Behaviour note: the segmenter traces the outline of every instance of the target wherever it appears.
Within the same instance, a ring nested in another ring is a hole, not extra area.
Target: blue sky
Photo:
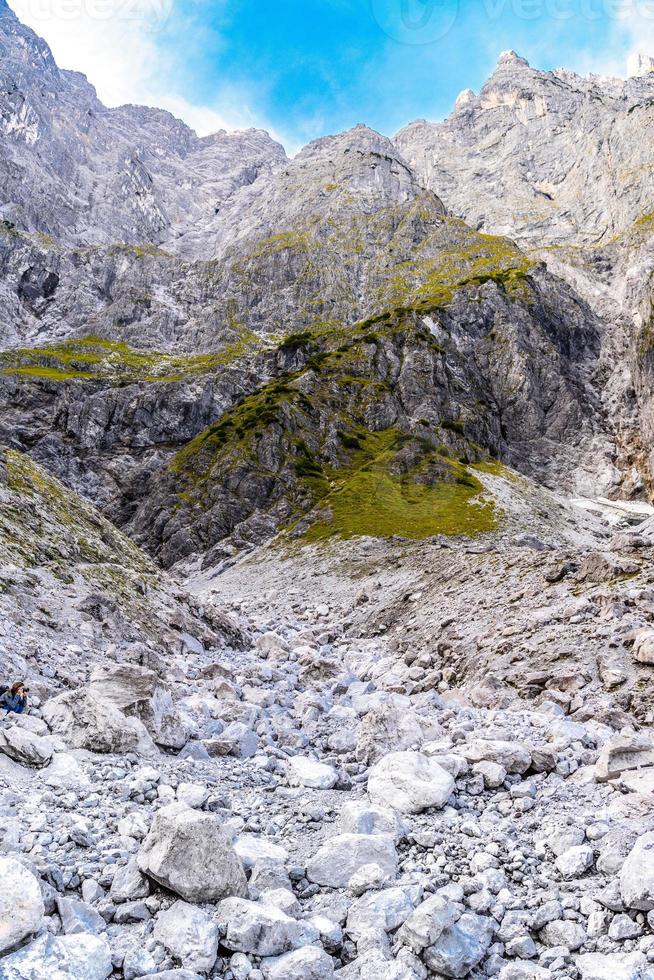
[[[565,67],[624,75],[627,58],[638,48],[654,50],[654,2],[650,0],[276,0],[8,0],[22,19],[48,40],[61,66],[85,71],[106,103],[143,102],[171,109],[202,132],[257,124],[269,129],[293,152],[310,139],[363,122],[389,135],[414,118],[444,118],[462,88],[478,89],[492,70],[501,49],[514,48],[538,68]]]

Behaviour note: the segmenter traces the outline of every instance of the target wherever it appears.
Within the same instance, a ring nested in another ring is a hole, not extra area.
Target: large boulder
[[[289,785],[320,789],[332,789],[338,780],[338,775],[335,769],[331,766],[303,756],[295,756],[288,760],[287,767]]]
[[[15,761],[23,765],[35,768],[42,768],[50,762],[54,751],[53,743],[49,738],[37,735],[20,727],[13,726],[0,729],[0,751]]]
[[[634,660],[639,664],[654,665],[654,629],[642,629],[635,634],[632,652]]]
[[[620,874],[620,894],[624,905],[628,908],[644,911],[651,911],[654,907],[654,832],[650,832],[639,838],[624,862]]]
[[[314,946],[307,946],[274,958],[266,959],[260,964],[265,980],[332,980],[334,973],[333,960],[321,949]]]
[[[398,858],[393,838],[388,835],[343,834],[330,839],[323,844],[307,864],[307,878],[318,885],[334,888],[345,888],[354,874],[366,865],[376,864],[391,877],[396,877]]]
[[[455,978],[464,978],[477,966],[484,957],[492,941],[493,933],[493,924],[490,918],[466,911],[455,923],[444,930],[434,944],[426,949],[423,954],[424,963],[437,974]]]
[[[148,668],[127,662],[106,664],[95,667],[90,676],[89,691],[102,700],[107,701],[124,713],[128,714],[136,712],[152,698],[157,684],[157,675]]]
[[[108,944],[104,938],[82,933],[68,936],[56,936],[46,933],[31,944],[2,959],[0,963],[0,980],[105,980],[113,971],[111,952]]]
[[[40,928],[44,914],[44,904],[39,883],[35,876],[13,857],[0,857],[0,954],[11,949]]]
[[[228,898],[221,902],[218,908],[217,915],[222,937],[221,942],[229,950],[262,956],[277,956],[291,950],[315,943],[319,938],[319,931],[307,921],[297,921],[276,907],[239,898]]]
[[[201,973],[208,973],[214,965],[217,957],[219,934],[218,926],[206,912],[183,901],[179,900],[168,909],[158,914],[154,930],[154,937],[186,968],[196,970]]]
[[[654,743],[650,737],[643,732],[636,732],[632,729],[626,728],[619,733],[606,741],[603,745],[595,766],[595,777],[601,783],[617,777],[623,772],[654,765]]]
[[[454,788],[454,778],[438,764],[428,757],[416,752],[397,752],[386,756],[370,770],[368,782],[368,795],[373,803],[383,806],[389,806],[403,813],[418,813],[430,807],[442,807],[448,800]]]
[[[653,970],[642,952],[634,952],[627,954],[619,952],[606,953],[590,953],[578,955],[575,959],[575,964],[580,974],[582,980],[650,980]]]
[[[366,932],[371,929],[381,929],[386,932],[393,931],[403,924],[407,918],[413,911],[414,905],[406,891],[399,887],[392,887],[363,895],[350,907],[347,918],[346,931],[355,942]]]
[[[424,741],[437,738],[442,732],[436,721],[421,717],[414,712],[390,702],[375,707],[365,715],[359,726],[356,748],[356,759],[370,766],[389,753],[420,747]]]
[[[129,662],[96,666],[91,675],[89,689],[91,693],[103,700],[108,701],[126,715],[136,715],[143,723],[157,745],[167,748],[181,749],[189,739],[189,730],[184,724],[173,702],[170,692],[159,684],[157,674],[149,668]]]
[[[110,702],[88,689],[65,692],[46,702],[42,710],[43,716],[52,732],[60,736],[70,748],[86,749],[93,752],[122,754],[133,751],[143,754],[156,754],[157,750],[142,722],[136,718],[126,716]]]
[[[242,865],[217,818],[211,814],[195,810],[178,801],[158,811],[148,835],[143,842],[137,856],[138,866],[148,876],[190,903],[214,903],[227,896],[244,896],[247,892],[247,884]]]
[[[468,761],[473,763],[487,761],[496,763],[504,768],[509,773],[522,774],[528,770],[532,761],[531,750],[517,742],[493,739],[475,738],[461,746],[459,751]]]

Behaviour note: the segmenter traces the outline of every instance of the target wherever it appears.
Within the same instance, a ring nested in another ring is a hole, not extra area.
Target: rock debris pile
[[[283,622],[252,621],[236,608],[247,649],[193,652],[171,658],[158,680],[170,707],[164,732],[142,706],[154,683],[149,669],[126,661],[95,668],[87,684],[38,704],[27,715],[3,717],[0,732],[0,976],[1,980],[134,978],[254,980],[425,980],[429,977],[574,978],[581,980],[645,980],[654,976],[654,740],[647,731],[572,719],[547,691],[536,703],[517,699],[505,709],[472,707],[462,692],[412,689],[399,683],[381,641],[351,639],[326,604]]]

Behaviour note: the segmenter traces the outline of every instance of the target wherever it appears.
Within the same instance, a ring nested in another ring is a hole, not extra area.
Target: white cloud
[[[588,70],[623,78],[637,73],[639,69],[639,56],[654,56],[654,0],[602,0],[603,9],[610,22],[607,48],[586,55]]]
[[[623,22],[618,22],[616,28],[617,39],[622,41],[626,54],[626,67],[629,74],[635,74],[638,68],[638,60],[640,55],[649,56],[654,56],[654,3],[638,5],[633,15]]]
[[[230,130],[258,125],[268,128],[247,105],[237,92],[227,90],[215,105],[194,104],[176,90],[174,66],[157,42],[159,34],[172,14],[174,0],[8,0],[19,19],[47,41],[59,67],[83,72],[95,87],[101,100],[108,106],[132,103],[164,108],[183,120],[202,136],[222,129]]]

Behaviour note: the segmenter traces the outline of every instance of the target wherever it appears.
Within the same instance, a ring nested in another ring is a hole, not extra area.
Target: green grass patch
[[[243,330],[241,337],[218,352],[198,355],[182,355],[133,349],[126,343],[95,336],[76,338],[49,347],[16,349],[0,353],[0,374],[55,381],[84,380],[94,379],[124,384],[141,381],[152,382],[171,382],[210,373],[237,360],[249,351],[255,351],[261,343],[255,334]]]
[[[358,469],[348,472],[320,502],[321,510],[329,510],[332,519],[320,519],[303,535],[307,541],[317,541],[336,536],[347,539],[360,536],[388,538],[398,536],[419,540],[439,534],[474,536],[494,530],[498,523],[498,515],[493,502],[483,497],[483,485],[467,468],[450,460],[439,462],[446,467],[443,477],[435,482],[428,482],[427,468],[434,454],[428,452],[421,464],[403,474],[396,472],[394,466],[396,452],[403,440],[393,430],[372,435],[365,448],[366,456],[375,442],[381,451]]]

